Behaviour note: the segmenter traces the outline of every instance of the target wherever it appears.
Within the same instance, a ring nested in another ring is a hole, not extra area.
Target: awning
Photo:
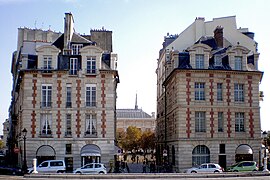
[[[87,144],[89,145],[85,145],[81,150],[81,156],[101,156],[101,152],[100,148],[96,145],[92,144]]]
[[[44,145],[40,147],[37,151],[36,157],[37,156],[55,156],[55,151],[52,147],[47,145]]]
[[[236,154],[253,154],[253,152],[251,148],[249,147],[251,146],[245,145],[240,145],[236,150]]]

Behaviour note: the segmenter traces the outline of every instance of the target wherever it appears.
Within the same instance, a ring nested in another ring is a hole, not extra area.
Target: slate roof
[[[141,109],[118,109],[117,108],[116,113],[117,118],[121,118],[134,119],[141,119],[152,118],[152,116],[148,114]]]

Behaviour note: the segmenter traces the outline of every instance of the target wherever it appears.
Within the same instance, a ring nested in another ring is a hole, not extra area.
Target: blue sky
[[[236,16],[237,23],[237,27],[248,28],[250,31],[255,32],[255,39],[259,44],[258,48],[260,53],[259,65],[259,69],[265,72],[260,86],[260,90],[264,91],[264,101],[260,103],[261,107],[261,114],[262,130],[270,130],[270,111],[268,110],[270,106],[270,86],[266,84],[270,74],[270,52],[269,48],[270,42],[269,24],[270,15],[269,11],[270,1],[266,0],[229,0],[225,1],[207,0],[203,1],[195,0],[83,0],[0,0],[0,35],[1,39],[0,48],[0,56],[1,60],[0,73],[1,82],[0,91],[0,133],[2,133],[2,124],[8,116],[8,110],[11,98],[12,76],[10,72],[12,54],[17,45],[17,29],[20,27],[37,28],[45,30],[51,29],[57,32],[63,32],[64,12],[72,12],[75,22],[75,30],[80,33],[89,34],[90,29],[99,29],[104,28],[113,31],[113,51],[118,54],[118,69],[120,77],[120,83],[118,86],[118,90],[117,108],[134,108],[136,91],[138,95],[138,106],[149,114],[156,111],[156,75],[155,73],[159,49],[161,49],[164,36],[169,32],[171,34],[179,34],[188,26],[193,23],[196,17],[205,17],[206,21],[210,21],[214,18],[228,16]]]

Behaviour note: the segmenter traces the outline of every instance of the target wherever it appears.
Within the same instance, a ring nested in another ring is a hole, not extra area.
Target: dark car
[[[0,174],[3,175],[23,175],[23,173],[21,169],[22,168],[15,167],[1,166],[0,167]]]

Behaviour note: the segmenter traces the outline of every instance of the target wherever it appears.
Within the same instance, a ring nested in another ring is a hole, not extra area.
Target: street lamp
[[[267,144],[267,135],[268,135],[266,131],[265,130],[262,134],[264,141],[265,146],[264,153],[264,167],[263,171],[266,172],[270,171],[267,169],[267,158],[266,154]]]
[[[22,170],[25,174],[27,170],[26,155],[26,139],[27,131],[25,127],[22,131],[23,138],[24,142],[24,159],[22,169]]]

